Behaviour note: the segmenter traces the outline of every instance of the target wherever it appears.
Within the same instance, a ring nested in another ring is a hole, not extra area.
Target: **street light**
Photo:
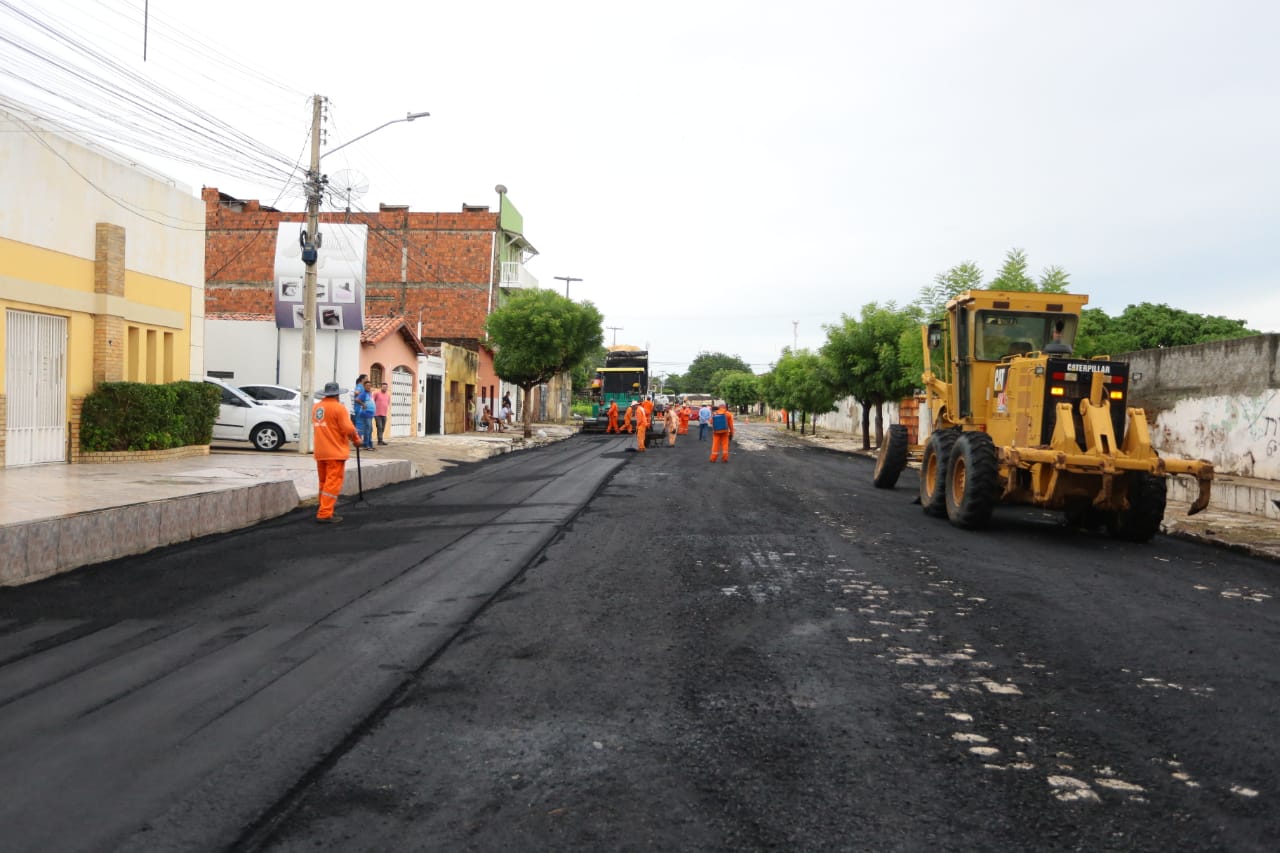
[[[312,450],[309,410],[301,404],[302,400],[310,401],[314,392],[316,303],[316,264],[321,243],[318,225],[319,208],[326,179],[319,171],[321,159],[392,124],[413,121],[418,118],[429,116],[428,112],[407,113],[406,117],[389,121],[321,154],[320,149],[320,127],[323,98],[317,94],[313,99],[313,114],[310,167],[307,173],[306,189],[307,205],[307,228],[302,248],[302,257],[304,264],[304,310],[301,358],[300,417],[299,453],[308,455]]]
[[[584,279],[568,276],[554,276],[553,279],[564,281],[565,283],[565,297],[569,299],[569,287],[571,282],[580,282]]]

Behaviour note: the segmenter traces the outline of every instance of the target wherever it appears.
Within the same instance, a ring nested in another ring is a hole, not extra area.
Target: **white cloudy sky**
[[[371,184],[358,207],[400,202],[422,212],[496,203],[495,184],[505,184],[539,253],[529,267],[545,286],[564,287],[554,276],[577,276],[569,295],[596,303],[619,343],[648,344],[660,371],[680,372],[699,351],[726,351],[765,371],[784,346],[818,347],[828,324],[872,301],[910,302],[941,270],[971,260],[992,277],[1011,247],[1027,251],[1033,272],[1058,264],[1071,274],[1072,288],[1112,315],[1143,300],[1239,319],[1262,331],[1280,331],[1280,4],[1234,1],[1067,2],[928,0],[919,2],[655,0],[642,4],[596,2],[281,2],[151,0],[147,64],[140,61],[143,0],[0,0],[0,5],[76,21],[78,36],[292,159],[304,159],[312,92],[330,98],[330,148],[409,111],[431,111],[431,118],[390,126],[325,160],[325,171],[355,170]],[[189,184],[273,202],[282,186],[150,158],[158,168]],[[0,13],[0,31],[21,23]],[[296,193],[278,206],[302,209]]]

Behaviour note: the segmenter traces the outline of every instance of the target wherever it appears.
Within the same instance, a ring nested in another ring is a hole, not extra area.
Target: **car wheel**
[[[251,443],[256,450],[263,451],[272,451],[277,450],[283,445],[285,438],[281,430],[276,426],[269,424],[262,424],[254,428],[250,437]]]

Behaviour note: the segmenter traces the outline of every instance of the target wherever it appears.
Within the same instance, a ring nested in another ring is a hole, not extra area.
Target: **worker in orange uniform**
[[[681,405],[678,410],[678,422],[679,420],[678,432],[681,436],[687,434],[690,418],[690,410],[688,406]]]
[[[724,401],[716,401],[716,408],[712,415],[711,424],[713,435],[710,462],[715,463],[723,450],[723,462],[728,463],[730,443],[734,434],[734,424],[733,415],[728,411]]]
[[[328,382],[324,387],[321,400],[314,404],[312,413],[314,454],[319,478],[319,507],[316,517],[317,523],[330,524],[342,523],[342,518],[334,514],[335,505],[342,488],[345,476],[345,465],[350,453],[349,444],[361,445],[360,437],[348,412],[339,400],[339,396],[345,391],[335,382]]]
[[[629,433],[631,433],[633,429],[632,420],[637,401],[633,400],[631,402],[624,412],[623,430]]]
[[[644,406],[637,401],[632,408],[635,423],[637,440],[636,450],[639,452],[645,452],[646,435],[650,420]]]
[[[611,400],[608,410],[608,426],[605,433],[621,433],[618,422],[618,409],[616,400]]]
[[[664,413],[665,429],[667,440],[667,446],[671,447],[675,446],[677,433],[679,422],[679,418],[675,407],[668,405]]]
[[[647,419],[651,424],[653,421],[654,403],[651,397],[647,397],[641,402],[641,406],[645,409]]]

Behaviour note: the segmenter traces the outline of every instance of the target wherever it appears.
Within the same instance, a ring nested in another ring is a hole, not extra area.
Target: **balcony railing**
[[[500,276],[500,286],[508,288],[535,288],[539,285],[537,279],[529,273],[522,263],[514,261],[506,261],[501,263]]]

